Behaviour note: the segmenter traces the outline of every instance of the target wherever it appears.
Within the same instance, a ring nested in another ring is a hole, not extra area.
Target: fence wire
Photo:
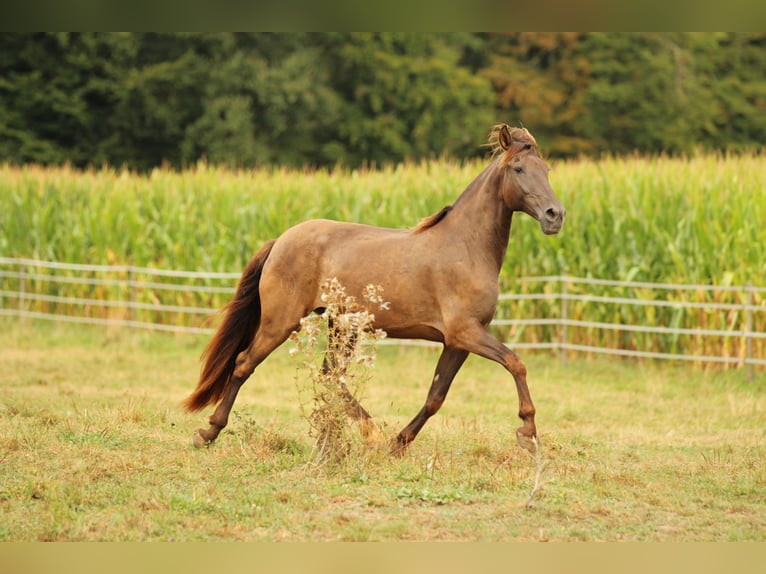
[[[514,292],[501,294],[492,330],[513,348],[555,351],[564,362],[569,353],[604,354],[641,358],[666,359],[744,366],[752,373],[753,368],[766,366],[766,288],[752,286],[654,283],[560,276],[525,277],[513,281]],[[234,292],[240,273],[169,270],[148,267],[75,264],[28,259],[0,257],[0,316],[101,325],[107,325],[196,334],[213,334],[215,316]],[[386,340],[387,344],[419,345],[423,342]]]

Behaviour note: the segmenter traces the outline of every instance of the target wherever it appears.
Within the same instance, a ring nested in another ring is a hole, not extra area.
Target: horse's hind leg
[[[250,376],[258,365],[275,349],[287,339],[293,328],[271,331],[261,328],[249,347],[237,355],[234,371],[225,391],[222,399],[209,419],[209,429],[198,429],[194,437],[194,446],[199,447],[212,442],[216,439],[222,429],[226,427],[231,410],[241,387]]]
[[[335,376],[339,385],[341,394],[346,403],[345,408],[347,415],[358,423],[362,434],[367,438],[371,438],[380,432],[369,413],[357,400],[352,394],[341,377],[346,373],[348,362],[351,358],[357,344],[357,338],[353,335],[347,340],[343,340],[335,326],[332,317],[328,317],[328,348],[323,359],[322,372],[325,376],[331,373]]]
[[[345,403],[345,410],[347,415],[359,424],[360,430],[365,437],[370,437],[376,433],[377,427],[368,411],[362,406],[349,390],[345,382],[338,380],[341,395]],[[323,374],[326,375],[334,369],[325,357],[323,364]]]
[[[401,453],[408,444],[413,441],[428,419],[440,409],[446,397],[452,382],[455,376],[465,361],[469,353],[460,349],[445,347],[438,361],[433,379],[424,406],[413,419],[398,435],[392,449],[393,453]]]

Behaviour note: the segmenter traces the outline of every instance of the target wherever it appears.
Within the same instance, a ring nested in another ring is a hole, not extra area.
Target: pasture
[[[0,336],[0,541],[140,540],[175,541],[245,540],[358,541],[445,540],[518,541],[762,541],[766,540],[766,379],[761,371],[750,384],[741,370],[711,371],[664,363],[576,359],[563,366],[548,354],[521,354],[527,363],[546,465],[540,489],[528,509],[525,504],[534,480],[535,461],[515,443],[517,401],[511,379],[500,366],[472,356],[458,376],[446,403],[401,458],[392,457],[374,443],[336,467],[307,467],[311,441],[298,402],[295,363],[284,346],[268,359],[242,390],[230,424],[211,448],[193,449],[190,437],[203,418],[185,414],[178,405],[195,385],[204,338],[3,320]],[[362,401],[390,439],[422,405],[438,350],[422,348],[382,347]]]
[[[295,361],[284,346],[267,359],[241,391],[229,425],[211,448],[193,449],[191,436],[211,411],[188,416],[179,406],[196,384],[205,337],[155,334],[110,328],[69,326],[1,317],[0,338],[0,541],[418,540],[545,541],[766,541],[766,373],[760,368],[750,383],[744,370],[704,369],[700,366],[571,356],[565,366],[552,354],[523,352],[546,464],[539,491],[526,506],[537,470],[533,459],[516,445],[517,397],[511,377],[498,365],[472,356],[457,377],[446,403],[400,459],[389,455],[385,444],[359,445],[341,466],[316,468],[308,465],[312,444],[300,405]],[[144,176],[114,169],[80,172],[66,168],[0,167],[0,255],[76,263],[129,264],[154,268],[238,272],[262,243],[304,219],[324,217],[406,229],[453,201],[484,165],[436,160],[367,171],[223,170],[202,164],[180,173],[159,169]],[[501,291],[524,292],[519,276],[557,275],[709,285],[765,285],[766,158],[761,155],[699,157],[627,158],[555,163],[549,179],[568,214],[562,235],[546,238],[529,216],[516,216],[500,280]],[[439,351],[434,349],[383,347],[361,401],[391,439],[422,405]],[[641,339],[642,334],[619,333],[619,338],[582,328],[570,334],[572,343],[742,357],[742,338]],[[21,281],[3,275],[3,305],[50,313],[53,297],[104,298],[110,296],[100,284],[56,286],[40,278]],[[745,320],[741,312],[718,314],[710,326],[702,316],[705,302],[742,302],[742,293],[712,296],[702,290],[690,294],[701,310],[649,316],[655,324],[741,331]],[[639,307],[594,305],[590,320],[630,324],[646,311]],[[526,301],[503,313],[515,317],[546,316],[545,302]],[[554,335],[544,327],[525,333],[526,340],[549,340]],[[158,300],[162,292],[148,288],[136,294],[138,302]],[[194,293],[180,293],[174,305],[198,305]],[[764,357],[766,339],[754,342],[753,356]],[[230,297],[222,293],[203,303],[219,307]],[[755,313],[753,330],[763,332],[764,313]],[[34,302],[15,295],[21,291],[47,296]],[[572,304],[568,316],[578,319],[585,309]],[[765,305],[759,291],[751,304]]]

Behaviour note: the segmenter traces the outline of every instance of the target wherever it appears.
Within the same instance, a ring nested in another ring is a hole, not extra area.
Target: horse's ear
[[[498,141],[501,147],[505,150],[507,150],[511,147],[512,141],[510,130],[508,124],[503,124],[500,128],[498,135]]]

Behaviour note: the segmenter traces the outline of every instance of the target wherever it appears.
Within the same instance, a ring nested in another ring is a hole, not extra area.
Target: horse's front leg
[[[464,326],[455,334],[456,344],[466,350],[494,361],[504,366],[512,376],[515,382],[519,401],[518,417],[523,421],[523,425],[516,430],[516,435],[519,445],[533,454],[537,452],[537,437],[535,421],[535,408],[533,404],[527,383],[527,372],[525,364],[515,353],[495,338],[483,324],[477,322]]]
[[[402,453],[408,444],[413,441],[428,419],[440,409],[446,397],[454,378],[468,356],[468,352],[460,349],[449,348],[445,346],[439,358],[429,391],[424,405],[408,425],[398,434],[392,447],[392,453],[397,454]]]
[[[535,421],[535,416],[536,412],[528,387],[526,377],[527,373],[526,366],[516,353],[506,348],[507,352],[503,360],[503,364],[512,375],[516,385],[519,402],[519,409],[518,416],[523,421],[523,425],[516,430],[516,434],[519,445],[533,454],[537,453],[537,437]]]

